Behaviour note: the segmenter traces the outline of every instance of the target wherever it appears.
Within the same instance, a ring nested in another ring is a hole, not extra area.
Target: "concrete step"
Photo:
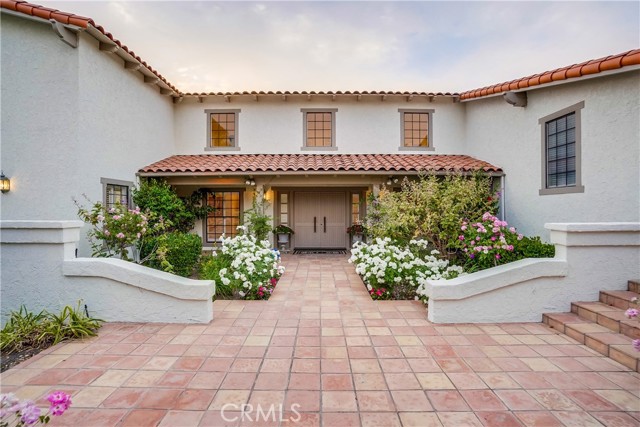
[[[640,338],[640,322],[635,319],[628,319],[625,315],[625,310],[616,307],[610,306],[600,302],[575,302],[571,304],[571,312],[586,320],[590,321],[607,328],[613,332],[623,334],[633,339]]]
[[[637,308],[637,304],[631,301],[635,298],[640,298],[640,294],[630,291],[622,291],[611,290],[607,291],[600,291],[599,301],[605,304],[625,310],[629,308]]]
[[[640,294],[640,279],[635,279],[637,280],[629,280],[628,283],[628,290],[632,292]]]
[[[610,358],[635,371],[640,373],[640,352],[635,351],[631,344],[633,337],[614,332],[610,329],[600,324],[582,317],[574,313],[549,313],[543,315],[543,323],[561,332],[592,349]],[[599,316],[605,317],[616,312],[609,310],[602,310],[602,306],[597,303],[574,303],[576,312],[582,309],[587,316],[595,316],[596,321]],[[635,320],[629,321],[622,320],[619,324],[619,328],[627,327],[627,323],[639,323]],[[637,333],[637,329],[633,329],[633,333]],[[594,311],[590,309],[601,310]]]

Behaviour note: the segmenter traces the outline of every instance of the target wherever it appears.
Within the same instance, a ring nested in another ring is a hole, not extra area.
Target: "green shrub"
[[[518,259],[531,258],[553,258],[555,255],[555,246],[552,244],[545,243],[541,241],[540,237],[537,236],[533,237],[526,237],[526,236],[516,244],[514,252],[518,255]]]
[[[67,305],[58,316],[44,310],[37,314],[29,312],[25,306],[21,306],[19,311],[12,311],[6,324],[0,332],[0,349],[7,354],[31,348],[44,348],[68,339],[95,336],[103,321],[86,315],[82,310],[79,303],[76,309]]]
[[[203,203],[204,198],[201,192],[196,192],[187,198],[179,198],[173,188],[165,180],[151,179],[141,181],[139,188],[133,190],[133,202],[142,210],[148,210],[154,213],[158,217],[162,217],[169,225],[168,231],[179,231],[186,233],[192,230],[196,219],[204,218],[211,209]]]
[[[259,241],[267,240],[271,229],[271,217],[264,213],[267,207],[267,203],[264,199],[263,191],[259,190],[254,193],[252,205],[252,208],[245,211],[245,224],[247,227],[249,233]]]
[[[465,219],[472,218],[477,221],[485,211],[496,212],[498,205],[498,196],[494,191],[491,177],[479,172],[471,176],[455,173],[440,177],[432,174],[420,176],[414,180],[404,179],[400,192],[392,192],[382,188],[377,198],[372,199],[366,219],[367,233],[373,238],[383,238],[388,237],[401,244],[406,244],[413,239],[425,239],[446,257],[447,247],[457,238],[460,224]]]
[[[233,290],[230,286],[222,284],[220,280],[219,271],[224,269],[227,270],[231,267],[231,257],[221,256],[214,252],[214,255],[203,257],[200,266],[200,279],[207,280],[214,280],[216,284],[215,298],[229,299],[229,298],[233,297]]]
[[[199,261],[202,251],[202,241],[199,235],[175,231],[174,232],[161,235],[146,242],[141,251],[143,257],[155,247],[157,252],[147,261],[146,265],[150,267],[179,275],[185,277],[190,276],[193,272]]]

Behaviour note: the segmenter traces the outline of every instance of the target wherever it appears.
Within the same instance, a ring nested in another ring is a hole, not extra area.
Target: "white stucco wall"
[[[503,168],[506,174],[506,220],[525,234],[540,235],[547,241],[550,235],[544,228],[545,222],[639,221],[640,214],[640,70],[610,76],[587,79],[528,92],[528,104],[525,108],[513,107],[498,97],[466,102],[466,151],[469,155],[483,159]],[[585,189],[584,193],[553,195],[540,195],[542,167],[540,119],[582,101],[586,104],[581,111],[582,129],[582,182]]]
[[[75,307],[81,299],[83,307],[86,303],[90,315],[107,321],[197,323],[209,323],[213,315],[212,297],[215,291],[215,282],[205,280],[192,280],[117,259],[109,258],[74,258],[83,223],[79,221],[0,221],[0,277],[2,284],[0,288],[1,313],[0,322],[4,322],[11,311],[19,309],[22,304],[31,312],[38,312],[43,309],[58,314],[66,304]]]
[[[556,248],[555,259],[526,259],[463,276],[450,280],[429,280],[425,289],[429,297],[428,319],[435,323],[535,322],[540,322],[544,313],[568,312],[573,301],[597,301],[600,290],[626,290],[628,280],[640,277],[640,223],[580,223],[546,224],[552,242]]]
[[[98,50],[98,41],[81,32],[78,48],[74,49],[59,40],[48,23],[41,23],[2,14],[2,170],[12,179],[12,192],[2,195],[2,219],[46,219],[69,220],[77,219],[77,209],[71,199],[81,200],[84,193],[93,201],[103,201],[102,178],[135,182],[137,169],[174,153],[173,104],[170,97],[160,95],[157,87],[143,83],[143,77],[138,73],[125,70],[121,59]],[[81,239],[81,254],[89,254],[88,244]]]
[[[431,102],[422,98],[415,98],[408,103],[404,97],[389,97],[383,102],[378,95],[370,98],[363,96],[360,101],[346,97],[338,97],[333,102],[329,96],[316,96],[309,101],[305,96],[289,96],[285,102],[279,97],[262,97],[256,102],[251,96],[233,97],[227,104],[222,97],[209,97],[201,104],[192,99],[185,100],[175,107],[177,154],[282,153],[325,153],[329,154],[364,153],[424,153],[424,151],[399,151],[401,130],[399,109],[433,109],[433,144],[435,151],[425,151],[431,154],[464,154],[463,107],[448,98],[436,98]],[[337,151],[315,151],[301,150],[303,143],[303,114],[300,109],[337,109],[335,118]],[[204,151],[207,138],[207,109],[239,109],[238,136],[240,151]]]

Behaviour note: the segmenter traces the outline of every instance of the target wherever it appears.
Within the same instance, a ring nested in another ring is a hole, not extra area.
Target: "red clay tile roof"
[[[479,170],[501,173],[503,169],[466,155],[432,155],[410,154],[333,154],[329,155],[313,154],[222,154],[220,155],[175,155],[156,162],[139,170],[140,174],[212,173],[258,173],[271,172],[275,173],[290,172],[413,172],[423,171],[440,172],[457,170],[467,172]]]
[[[230,96],[253,95],[367,95],[410,96],[458,96],[458,93],[442,92],[425,92],[393,91],[238,91],[234,92],[185,93],[184,96]]]
[[[0,0],[0,8],[5,9],[40,18],[46,20],[54,20],[66,25],[72,25],[86,29],[93,27],[113,42],[121,49],[140,63],[176,93],[181,92],[170,83],[158,72],[150,66],[125,45],[124,45],[101,26],[96,24],[93,19],[29,3],[25,1],[4,0]]]
[[[579,64],[572,65],[526,77],[464,92],[460,96],[460,100],[467,100],[509,91],[532,87],[563,80],[577,78],[584,76],[617,69],[627,66],[636,65],[640,65],[640,49],[636,49],[619,54],[583,62]]]

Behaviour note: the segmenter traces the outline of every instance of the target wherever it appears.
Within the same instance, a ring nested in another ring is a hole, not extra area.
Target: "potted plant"
[[[277,242],[282,243],[288,243],[290,235],[294,234],[294,230],[289,227],[285,225],[281,224],[279,225],[273,229],[273,233],[277,235]]]
[[[366,233],[366,229],[364,225],[361,223],[357,222],[348,227],[347,227],[346,231],[350,236],[351,238],[353,243],[357,242],[361,242],[363,241],[363,237]]]

